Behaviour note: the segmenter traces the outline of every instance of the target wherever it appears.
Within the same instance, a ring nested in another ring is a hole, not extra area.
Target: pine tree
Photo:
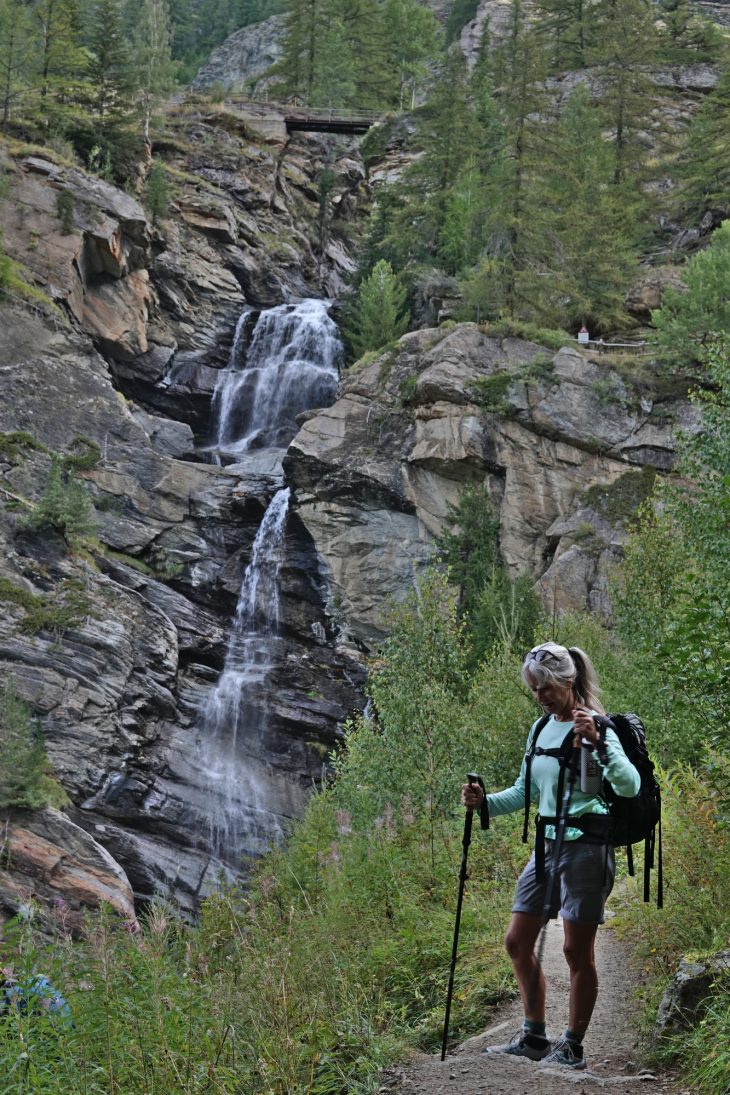
[[[469,94],[464,61],[459,51],[451,50],[445,59],[440,78],[419,118],[418,138],[424,152],[404,174],[403,185],[404,201],[394,219],[393,229],[407,249],[406,261],[435,262],[443,258],[451,269],[457,269],[465,231],[465,219],[469,209],[468,184],[472,176],[474,152],[478,142],[477,120]]]
[[[39,77],[41,98],[45,100],[54,90],[61,93],[70,81],[83,67],[83,56],[80,39],[80,18],[77,0],[36,0],[33,10],[33,15],[40,32],[40,73]]]
[[[582,69],[586,66],[588,54],[593,42],[594,26],[594,5],[591,0],[538,0],[537,4],[539,33],[549,44],[552,66],[559,71]]]
[[[637,169],[642,157],[637,137],[645,126],[653,89],[647,73],[650,66],[656,62],[658,45],[653,9],[645,0],[599,0],[595,13],[595,42],[590,54],[591,64],[598,65],[604,90],[603,103],[613,135],[614,155],[614,180],[618,183],[625,181],[629,174]]]
[[[603,134],[603,120],[585,88],[579,87],[572,93],[564,109],[550,129],[539,172],[533,184],[534,247],[532,260],[521,276],[521,295],[536,302],[536,319],[547,325],[575,329],[583,322],[604,331],[625,320],[623,303],[637,260],[637,203],[625,186],[613,182],[613,150]]]
[[[726,212],[730,212],[730,64],[720,74],[717,85],[705,100],[690,126],[686,146],[680,157],[681,199],[686,209],[690,209],[701,215],[707,208],[715,208]]]
[[[159,159],[155,157],[150,168],[145,189],[145,203],[152,217],[152,223],[157,224],[165,217],[168,208],[169,190],[166,173],[163,165]]]
[[[722,36],[717,26],[704,18],[688,0],[659,0],[658,6],[661,18],[658,28],[658,48],[660,61],[676,64],[689,64],[701,61],[715,61],[722,49]]]
[[[37,53],[37,46],[31,12],[27,5],[16,0],[0,0],[0,101],[2,105],[2,132],[6,134],[12,107],[27,91]]]
[[[542,84],[546,69],[546,58],[539,38],[527,24],[522,0],[512,0],[510,32],[504,43],[495,51],[492,63],[494,84],[500,100],[505,140],[502,156],[504,160],[503,183],[499,216],[505,227],[502,241],[489,260],[502,283],[504,307],[510,318],[518,315],[524,302],[519,287],[520,273],[529,266],[533,226],[530,186],[536,164],[541,157],[540,143],[545,139],[538,119],[543,106]]]
[[[400,110],[414,107],[417,90],[428,75],[428,61],[435,57],[441,35],[438,22],[432,12],[415,0],[385,0],[382,15],[387,53],[387,65],[389,76],[388,104]]]
[[[0,696],[0,809],[15,807],[38,809],[47,803],[46,785],[48,764],[42,739],[27,706],[17,696],[11,685],[6,684]]]
[[[356,358],[368,351],[377,349],[396,339],[407,330],[409,316],[405,311],[405,292],[388,262],[380,260],[375,265],[370,275],[362,281],[353,306],[351,318],[346,329],[346,336]]]
[[[123,30],[121,12],[117,0],[98,0],[93,12],[90,42],[91,49],[87,69],[92,88],[92,107],[104,130],[118,123],[129,115],[131,107],[133,80],[129,52]]]
[[[284,43],[282,57],[271,70],[272,75],[281,77],[280,93],[288,97],[295,97],[310,105],[315,90],[321,46],[327,32],[328,16],[327,0],[289,0],[286,11]]]

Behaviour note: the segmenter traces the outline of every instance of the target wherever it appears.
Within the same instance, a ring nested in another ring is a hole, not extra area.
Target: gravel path
[[[442,1063],[439,1056],[419,1055],[406,1065],[386,1071],[382,1078],[382,1095],[540,1095],[576,1095],[604,1091],[617,1094],[644,1092],[648,1095],[691,1095],[670,1076],[640,1071],[634,1059],[635,1037],[631,1020],[637,1008],[633,1000],[634,980],[629,970],[624,947],[611,930],[605,926],[598,931],[596,953],[600,984],[598,1003],[584,1044],[588,1068],[581,1072],[548,1067],[520,1058],[484,1055],[480,1052],[485,1045],[506,1042],[521,1025],[522,1011],[519,1000],[513,1001],[493,1016],[484,1032],[460,1045]],[[545,942],[543,966],[547,983],[547,1024],[549,1036],[555,1037],[563,1033],[567,1024],[568,973],[562,950],[563,934],[561,921],[550,921]]]

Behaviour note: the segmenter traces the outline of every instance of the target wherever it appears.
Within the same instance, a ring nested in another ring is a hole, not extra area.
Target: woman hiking
[[[561,763],[557,756],[567,738],[574,749],[601,749],[590,753],[618,795],[632,798],[640,789],[640,774],[627,758],[615,732],[608,726],[604,736],[592,716],[603,714],[596,673],[588,656],[577,647],[566,648],[550,641],[533,648],[525,657],[521,677],[548,718],[536,721],[530,731],[526,754],[514,786],[486,796],[478,784],[464,784],[461,798],[467,809],[479,811],[484,828],[491,817],[525,808],[527,779],[530,800],[540,803],[537,847],[518,881],[505,946],[511,958],[524,1009],[523,1026],[508,1044],[486,1047],[484,1052],[523,1056],[542,1063],[577,1069],[587,1068],[582,1043],[592,1015],[599,988],[593,947],[598,925],[604,921],[605,902],[612,889],[615,869],[613,848],[607,842],[608,806],[595,790],[580,790],[578,782],[569,796],[569,808],[556,876],[550,886],[557,821],[563,803],[559,802]],[[564,1035],[551,1044],[545,1033],[545,981],[534,947],[547,916],[556,917],[559,911],[564,924],[564,952],[570,973],[569,1024]],[[532,757],[531,748],[536,730],[539,734],[539,747]],[[549,910],[545,909],[546,895],[552,894]],[[541,846],[544,831],[544,860]]]

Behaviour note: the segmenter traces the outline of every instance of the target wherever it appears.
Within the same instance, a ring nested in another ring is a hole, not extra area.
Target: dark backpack
[[[650,901],[650,871],[657,865],[657,908],[663,907],[663,884],[660,787],[654,774],[654,765],[647,752],[645,727],[636,713],[596,716],[595,721],[603,733],[608,726],[615,730],[625,754],[639,772],[641,783],[638,794],[630,798],[619,796],[607,780],[603,781],[602,795],[609,808],[610,824],[604,839],[613,846],[626,846],[629,875],[635,875],[632,845],[644,840],[644,902]],[[539,734],[552,716],[545,715],[537,722],[526,757],[525,814],[523,841],[527,841],[529,817],[531,764],[536,753],[555,756],[560,761],[560,773],[556,802],[561,802],[565,774],[571,754],[574,732],[571,728],[558,749],[542,750],[537,745]],[[581,818],[571,819],[571,825],[581,829]]]

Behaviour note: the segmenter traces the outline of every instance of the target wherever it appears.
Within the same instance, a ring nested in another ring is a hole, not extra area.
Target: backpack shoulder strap
[[[525,801],[524,818],[522,839],[523,843],[527,843],[528,839],[529,817],[531,782],[531,769],[532,763],[537,747],[537,740],[541,732],[551,717],[547,714],[541,717],[534,725],[528,744],[528,748],[525,757],[526,770],[525,773]]]

